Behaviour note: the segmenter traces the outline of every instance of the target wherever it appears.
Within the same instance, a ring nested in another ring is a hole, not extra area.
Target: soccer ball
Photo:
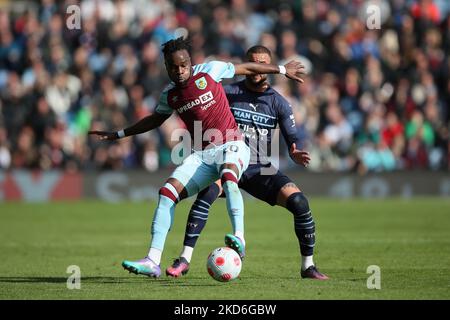
[[[226,247],[219,247],[212,251],[209,255],[207,259],[207,270],[210,276],[214,279],[221,282],[228,282],[233,280],[237,278],[241,272],[242,262],[240,257],[237,252],[230,248]]]

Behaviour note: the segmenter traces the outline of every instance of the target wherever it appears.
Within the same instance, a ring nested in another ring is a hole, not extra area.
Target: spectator
[[[24,11],[19,2],[9,1],[0,11],[0,168],[89,169],[143,168],[152,171],[172,165],[169,151],[177,142],[171,135],[180,126],[179,119],[174,115],[157,130],[117,143],[103,145],[85,135],[87,129],[117,129],[153,112],[160,92],[168,82],[161,56],[160,44],[178,34],[188,33],[193,45],[192,59],[194,64],[214,56],[219,59],[240,60],[249,46],[259,43],[268,47],[274,54],[273,61],[281,64],[287,59],[299,59],[306,65],[309,75],[304,84],[296,85],[279,76],[270,77],[273,84],[291,104],[302,144],[311,151],[312,159],[309,169],[317,171],[385,171],[418,168],[449,171],[450,75],[450,6],[446,0],[380,0],[382,12],[382,30],[369,30],[364,19],[365,1],[346,0],[332,1],[301,1],[233,0],[224,2],[216,0],[187,1],[147,0],[81,0],[82,30],[69,30],[65,27],[66,7],[74,1],[34,0]],[[283,148],[281,165],[290,165]]]
[[[8,144],[7,133],[5,128],[4,127],[0,127],[0,169],[7,169],[10,167],[11,163],[11,155],[10,150]]]

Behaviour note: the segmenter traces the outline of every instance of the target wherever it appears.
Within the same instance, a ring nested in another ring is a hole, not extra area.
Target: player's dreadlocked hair
[[[271,52],[267,47],[260,45],[255,45],[247,50],[246,55],[248,57],[250,57],[251,54],[262,54],[260,53],[268,54],[270,58],[272,57]]]
[[[180,50],[187,50],[190,54],[190,48],[191,48],[189,40],[182,38],[184,37],[178,37],[180,38],[170,40],[163,44],[163,49],[162,49],[164,56],[165,59],[170,58],[173,53]]]

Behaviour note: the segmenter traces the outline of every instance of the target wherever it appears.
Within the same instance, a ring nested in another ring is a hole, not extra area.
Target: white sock
[[[242,231],[237,231],[233,234],[238,237],[239,237],[242,241],[245,247],[245,243],[244,234]]]
[[[162,251],[158,249],[154,248],[150,248],[148,255],[148,259],[149,258],[155,263],[158,265],[160,265],[162,253]]]
[[[311,256],[301,256],[302,264],[301,268],[303,271],[310,267],[314,265],[313,258],[312,254]]]
[[[182,252],[180,253],[180,257],[183,257],[190,263],[192,256],[194,248],[189,246],[184,246]]]

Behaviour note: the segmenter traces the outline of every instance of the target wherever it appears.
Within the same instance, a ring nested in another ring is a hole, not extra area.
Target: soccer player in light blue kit
[[[166,237],[173,223],[175,207],[179,201],[197,193],[219,178],[227,197],[227,208],[233,227],[233,236],[240,240],[240,246],[245,246],[244,233],[244,212],[243,201],[238,185],[239,179],[249,164],[250,152],[232,114],[221,83],[222,78],[231,78],[235,75],[282,73],[291,79],[302,82],[301,77],[304,73],[304,69],[300,62],[291,61],[284,66],[268,65],[253,63],[234,64],[217,61],[191,66],[188,42],[182,38],[165,42],[163,50],[166,69],[172,82],[162,93],[154,114],[144,118],[135,124],[118,132],[89,131],[105,140],[113,140],[149,131],[161,125],[175,110],[185,124],[194,143],[193,151],[173,173],[159,192],[159,201],[154,215],[151,232],[152,238],[148,254],[145,258],[135,261],[124,260],[122,266],[128,271],[153,277],[159,277],[161,273],[160,263]],[[195,136],[199,124],[201,137]],[[200,139],[200,143],[195,142]]]

